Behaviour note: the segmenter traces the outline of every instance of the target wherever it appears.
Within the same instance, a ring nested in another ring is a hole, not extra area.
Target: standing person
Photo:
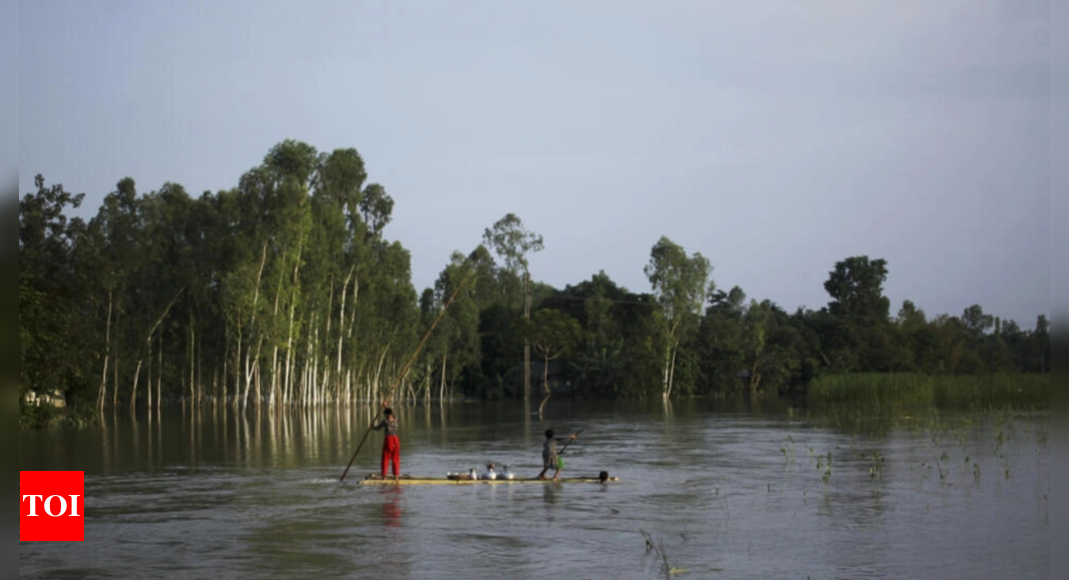
[[[567,437],[555,438],[553,429],[545,430],[546,439],[543,446],[542,456],[543,460],[543,469],[536,479],[544,480],[546,472],[552,467],[555,471],[552,479],[556,482],[562,468],[555,443],[577,438],[575,433]]]
[[[390,463],[392,464],[394,479],[397,480],[399,476],[400,452],[400,443],[397,435],[398,421],[391,408],[386,406],[383,413],[384,419],[378,424],[373,427],[376,431],[386,429],[382,453],[381,464],[381,475],[384,480],[387,475],[387,470]]]

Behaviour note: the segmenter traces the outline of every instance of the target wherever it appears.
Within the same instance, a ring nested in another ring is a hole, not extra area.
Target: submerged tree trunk
[[[428,357],[425,363],[425,369],[423,397],[425,403],[429,403],[431,399],[430,393],[432,368],[430,358]]]
[[[524,399],[530,398],[530,342],[526,336],[524,339]],[[524,316],[525,320],[530,320],[530,276],[525,268],[524,275]]]
[[[679,341],[675,335],[680,327],[680,321],[671,322],[669,327],[665,353],[665,360],[663,372],[662,398],[666,400],[670,397],[673,385],[675,357],[679,346]]]
[[[258,332],[256,350],[251,349],[251,342],[252,336],[250,336],[250,347],[245,351],[244,370],[244,387],[242,397],[242,408],[246,407],[252,383],[259,361],[260,351],[263,341],[262,332]],[[256,323],[258,308],[258,301],[260,290],[260,284],[264,268],[266,263],[267,251],[269,244],[266,240],[263,246],[261,262],[259,266],[255,281],[249,324],[250,333],[256,332]]]
[[[345,324],[345,311],[349,280],[350,280],[356,266],[352,266],[349,272],[346,276],[343,282],[338,319],[338,336],[336,352],[336,361],[335,372],[339,381],[343,374],[343,344],[346,333],[344,332]],[[339,384],[339,397],[341,397],[340,391],[341,387]]]
[[[146,393],[147,397],[147,408],[150,415],[153,405],[153,396],[152,367],[153,369],[152,361],[151,342],[149,342],[149,350],[147,358],[148,361],[147,370]]]
[[[146,339],[146,347],[151,365],[151,340],[154,334],[167,315],[169,311],[185,288],[177,290],[178,291],[149,330]],[[139,375],[143,362],[143,358],[139,357],[135,371],[132,391],[131,396],[131,411],[133,411],[136,404],[137,388]],[[148,387],[151,388],[151,383]]]
[[[446,371],[447,367],[447,356],[448,352],[447,351],[443,353],[440,379],[439,392],[439,400],[444,402],[445,398]]]
[[[159,411],[162,400],[162,387],[163,365],[163,352],[162,333],[160,333],[158,340],[159,344],[158,351],[158,357],[159,361],[158,372],[156,387],[156,410]]]
[[[117,409],[117,405],[119,388],[119,364],[120,360],[117,354],[112,366],[113,370],[113,389],[112,396],[113,412]]]
[[[666,346],[664,365],[662,372],[662,398],[667,399],[670,388],[669,379],[671,356],[671,348],[670,344]]]
[[[389,345],[383,350],[381,355],[377,366],[374,380],[376,396],[381,393],[380,382],[380,378],[383,365],[389,349]],[[389,397],[392,393],[386,393],[385,397]]]
[[[110,332],[112,315],[112,291],[108,290],[108,306],[105,337],[105,351],[102,375],[101,383],[98,393],[98,409],[100,414],[103,414],[104,405],[106,397],[106,388],[108,365],[110,357],[111,351]]]
[[[674,371],[676,359],[678,352],[678,344],[672,349],[671,363],[669,371],[668,385],[668,389],[664,397],[666,399],[670,398],[671,394],[674,384]]]
[[[758,367],[760,362],[760,357],[756,357],[753,364],[749,379],[749,390],[751,394],[755,394],[760,386],[761,376],[758,371]]]
[[[143,363],[143,359],[139,358],[134,372],[131,395],[130,408],[131,413],[135,412],[137,390],[140,371]]]
[[[551,396],[551,392],[548,383],[548,361],[549,363],[548,351],[544,354],[543,379],[543,385],[544,397],[539,407],[538,412],[539,418],[543,419],[543,411]]]
[[[112,407],[113,413],[117,410],[119,389],[120,382],[119,377],[121,357],[119,351],[121,345],[115,344],[115,352],[112,363],[113,378],[112,401]],[[115,312],[115,325],[118,333],[122,328],[120,324],[122,310],[121,305],[117,312]]]

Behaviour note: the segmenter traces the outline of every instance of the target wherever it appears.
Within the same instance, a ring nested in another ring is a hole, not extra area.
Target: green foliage
[[[526,272],[528,268],[527,254],[540,251],[544,248],[542,236],[525,229],[520,218],[512,213],[508,213],[489,228],[484,231],[484,243],[495,251],[504,261],[505,269],[514,273],[521,271]]]
[[[376,393],[363,387],[369,383],[381,390],[383,373],[396,372],[416,341],[418,312],[407,250],[382,238],[394,204],[381,186],[364,186],[367,175],[355,149],[342,149],[320,156],[312,146],[289,139],[271,149],[261,164],[242,175],[236,188],[192,199],[179,185],[168,183],[159,190],[140,196],[132,179],[122,179],[88,225],[63,220],[62,207],[81,201],[58,186],[25,196],[20,204],[20,307],[20,346],[24,388],[80,387],[89,398],[107,392],[106,402],[133,395],[133,386],[151,374],[166,398],[226,397],[228,401],[313,402]],[[60,295],[53,290],[60,279],[69,288]],[[46,276],[41,268],[57,270]]]
[[[870,374],[828,375],[814,380],[808,391],[807,403],[820,407],[844,407],[874,409],[903,409],[925,407],[934,407],[946,409],[976,409],[1016,407],[1024,409],[1049,408],[1050,374],[1039,374],[1016,375],[998,374],[971,376],[946,376],[911,374]]]
[[[514,324],[514,332],[529,341],[540,356],[547,360],[553,360],[570,351],[580,339],[581,331],[577,321],[572,317],[558,310],[547,308],[534,311],[530,319],[519,319]]]
[[[699,253],[689,254],[664,236],[653,247],[645,270],[653,293],[634,293],[616,284],[603,272],[561,290],[526,278],[529,254],[543,248],[543,241],[510,212],[484,232],[484,243],[468,254],[454,253],[433,286],[418,294],[411,284],[410,255],[401,243],[385,238],[395,204],[382,185],[370,182],[361,156],[352,148],[319,154],[312,146],[289,139],[275,146],[231,188],[193,198],[177,183],[140,195],[132,178],[121,179],[88,223],[64,216],[83,199],[37,177],[35,191],[19,199],[19,392],[60,390],[67,396],[68,415],[89,413],[120,399],[144,404],[149,375],[164,400],[225,400],[231,403],[316,404],[383,397],[455,289],[472,273],[405,379],[411,396],[513,397],[523,392],[523,340],[528,340],[543,363],[556,359],[574,397],[647,399],[669,395],[717,396],[731,394],[807,396],[810,404],[879,407],[918,405],[983,407],[1006,399],[1023,406],[1044,406],[1049,398],[1050,322],[1041,314],[1031,330],[970,305],[960,316],[929,316],[907,300],[892,320],[882,286],[888,274],[886,261],[860,256],[838,261],[824,286],[831,298],[827,308],[788,313],[769,300],[749,300],[739,286],[722,293],[710,280],[712,265]],[[23,426],[53,420],[53,410],[22,406]],[[525,305],[534,313],[524,321]]]
[[[709,278],[713,268],[708,260],[698,252],[688,257],[682,247],[663,236],[652,248],[650,259],[644,271],[650,282],[661,310],[662,318],[666,326],[662,378],[662,397],[670,397],[674,385],[675,369],[681,343],[688,340],[699,325],[699,317],[702,306],[716,286]]]
[[[663,236],[652,248],[649,262],[644,269],[667,321],[674,329],[694,321],[703,304],[715,287],[709,279],[712,269],[711,263],[698,252],[688,257],[682,247]]]
[[[866,256],[856,256],[837,262],[824,287],[833,300],[829,304],[829,311],[835,316],[864,321],[882,321],[887,319],[889,308],[889,301],[882,294],[884,282],[887,276],[887,262],[882,259],[871,260]]]
[[[80,261],[81,243],[86,233],[85,225],[80,219],[68,220],[63,213],[68,209],[79,207],[84,194],[72,195],[60,185],[46,186],[42,175],[35,177],[36,193],[26,195],[19,202],[19,377],[20,414],[37,416],[44,412],[28,408],[21,397],[28,389],[50,392],[56,390],[73,399],[88,397],[85,361],[91,357],[91,344],[84,339],[89,329],[81,307],[87,297],[87,289],[92,273],[83,267]],[[31,424],[42,419],[30,417]]]

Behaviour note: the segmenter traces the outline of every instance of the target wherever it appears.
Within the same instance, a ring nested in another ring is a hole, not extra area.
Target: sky
[[[416,290],[431,286],[454,250],[470,252],[494,222],[511,211],[544,239],[546,249],[529,257],[532,277],[556,287],[580,283],[600,271],[633,292],[651,291],[642,269],[661,235],[711,261],[717,288],[741,287],[750,298],[771,300],[789,311],[827,305],[823,284],[836,262],[857,254],[887,260],[892,314],[909,298],[930,315],[959,314],[972,304],[1031,329],[1038,314],[1050,314],[1052,255],[1051,149],[1056,146],[1051,130],[1051,13],[1046,0],[728,2],[694,1],[470,2],[255,1],[69,1],[20,3],[18,168],[20,193],[31,192],[35,173],[87,197],[77,214],[89,219],[122,177],[132,176],[143,194],[175,181],[192,194],[231,188],[274,144],[291,137],[324,151],[355,146],[365,161],[370,181],[382,183],[396,203],[386,236],[410,249]]]

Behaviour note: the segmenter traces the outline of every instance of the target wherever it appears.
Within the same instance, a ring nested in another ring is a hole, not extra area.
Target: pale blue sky
[[[771,299],[789,310],[827,304],[822,284],[836,261],[859,253],[889,261],[888,295],[894,312],[909,297],[930,314],[958,314],[972,303],[1031,328],[1036,315],[1050,310],[1050,34],[1048,4],[1039,0],[732,2],[358,2],[96,1],[22,2],[20,18],[20,190],[29,192],[35,172],[87,195],[85,216],[95,214],[104,195],[124,176],[132,176],[143,193],[174,180],[193,194],[230,187],[278,141],[293,137],[323,150],[355,146],[365,159],[371,180],[382,183],[397,204],[386,235],[409,248],[417,291],[431,284],[454,249],[471,250],[491,223],[511,211],[545,239],[546,250],[531,257],[532,275],[557,287],[580,282],[601,269],[633,291],[649,291],[642,269],[661,234],[711,260],[718,287],[741,286],[751,298]]]

